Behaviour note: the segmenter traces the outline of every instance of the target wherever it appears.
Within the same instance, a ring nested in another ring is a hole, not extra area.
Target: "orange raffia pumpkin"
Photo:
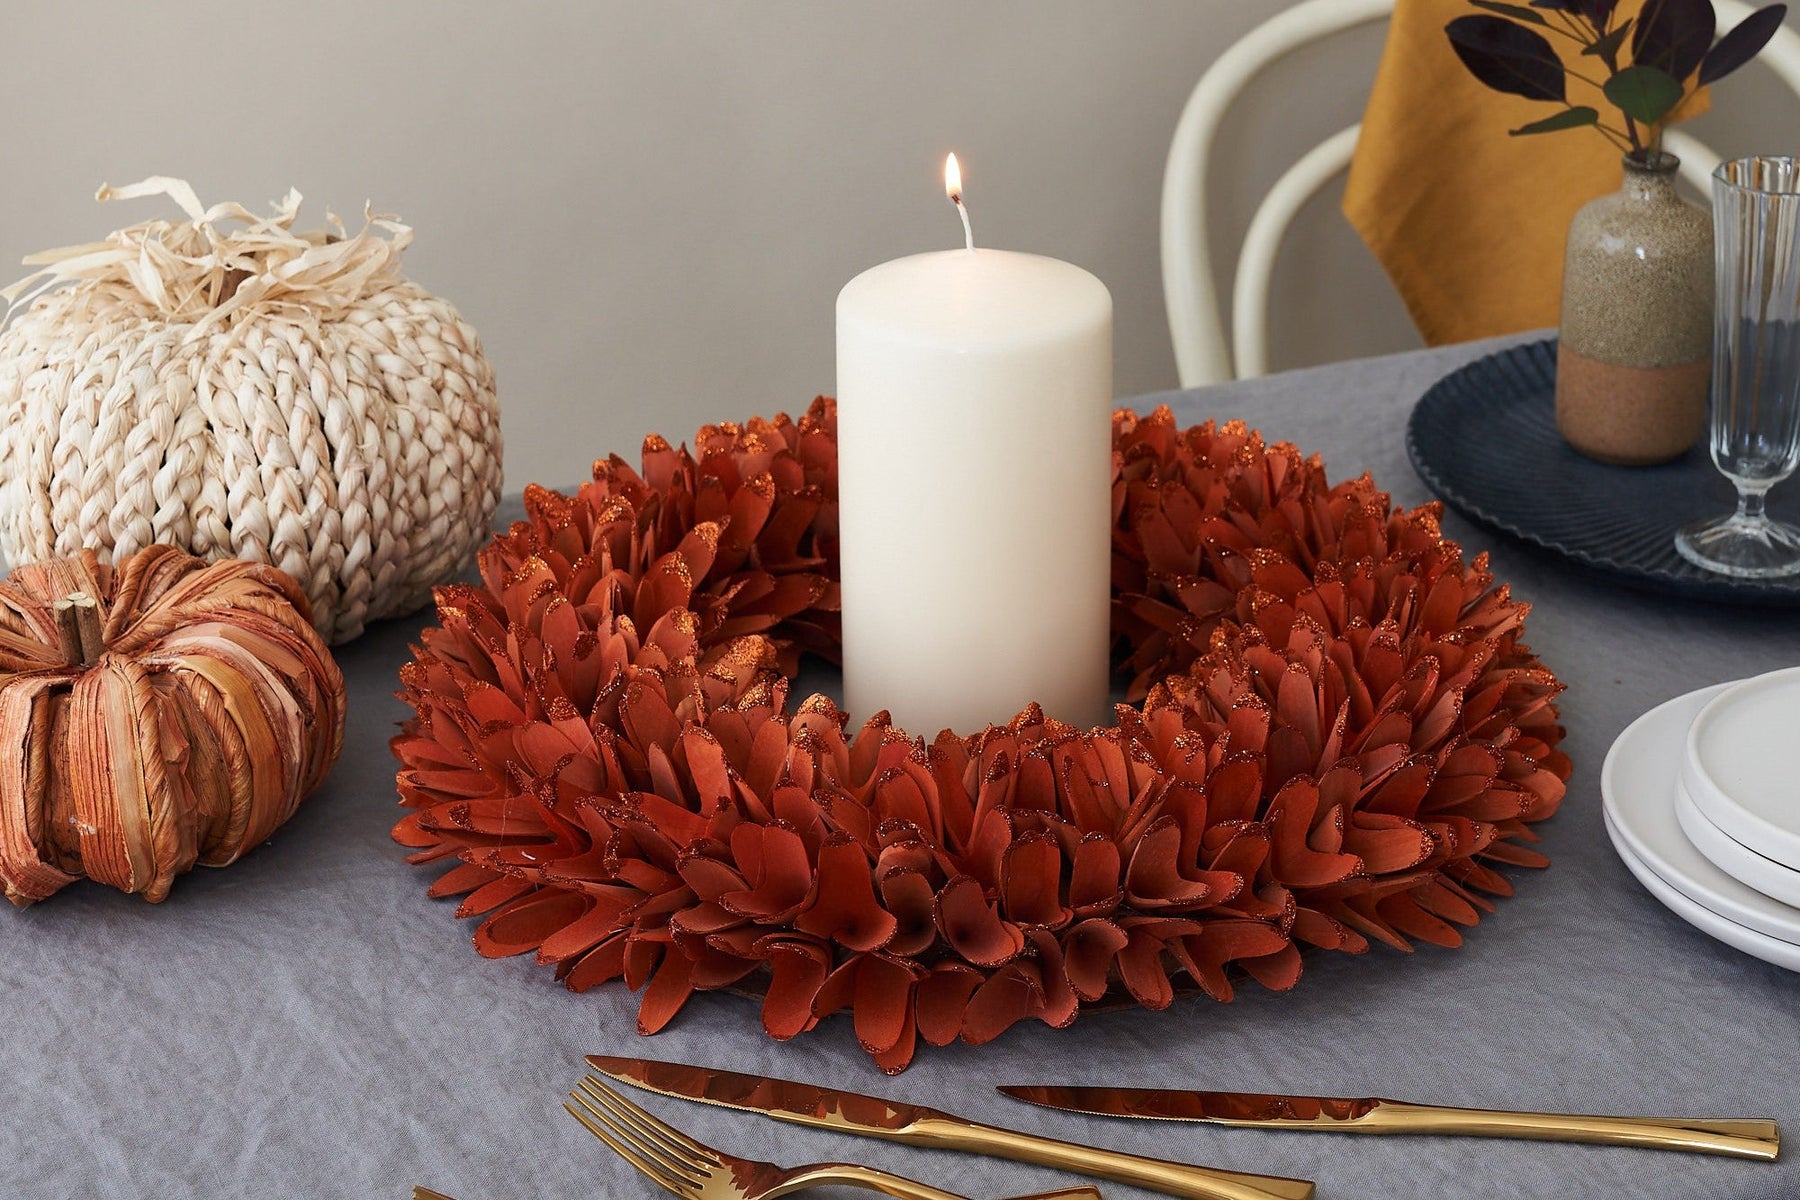
[[[109,568],[89,552],[21,567],[0,585],[0,882],[14,905],[33,904],[84,875],[155,903],[166,898],[174,877],[198,865],[225,866],[270,835],[324,777],[342,749],[345,692],[341,674],[313,626],[308,604],[295,582],[279,569],[242,561],[208,563],[168,546],[152,546]]]

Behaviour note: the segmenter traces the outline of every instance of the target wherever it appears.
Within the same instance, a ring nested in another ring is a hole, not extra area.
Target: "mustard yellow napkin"
[[[1428,344],[1442,344],[1554,325],[1558,319],[1564,239],[1570,220],[1582,203],[1621,184],[1621,152],[1591,127],[1513,138],[1507,132],[1558,112],[1556,106],[1490,90],[1469,74],[1450,46],[1443,27],[1455,17],[1481,12],[1465,0],[1398,0],[1351,167],[1342,209],[1383,265]],[[1591,79],[1603,78],[1604,66],[1564,38],[1550,39],[1567,64]],[[1595,89],[1570,77],[1570,101],[1595,106],[1616,125],[1617,116]],[[1614,22],[1636,16],[1643,0],[1623,0]],[[1684,102],[1679,115],[1689,116],[1705,108],[1704,91]]]

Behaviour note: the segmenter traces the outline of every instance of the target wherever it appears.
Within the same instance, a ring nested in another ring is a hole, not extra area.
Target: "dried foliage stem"
[[[1754,57],[1782,25],[1786,5],[1775,4],[1756,11],[1715,42],[1716,17],[1710,0],[1648,0],[1634,16],[1614,24],[1618,0],[1534,0],[1529,6],[1497,0],[1469,0],[1478,11],[1453,19],[1445,27],[1452,49],[1477,80],[1496,91],[1563,105],[1563,111],[1510,131],[1514,135],[1535,135],[1591,125],[1617,145],[1615,132],[1600,122],[1598,106],[1572,104],[1567,97],[1568,79],[1596,88],[1600,101],[1617,109],[1623,118],[1625,149],[1642,161],[1660,150],[1662,128],[1693,90],[1724,77]],[[1593,58],[1605,67],[1605,79],[1597,80],[1572,67],[1543,34],[1557,35],[1580,45],[1579,58]],[[1621,68],[1620,52],[1629,35],[1631,63]]]

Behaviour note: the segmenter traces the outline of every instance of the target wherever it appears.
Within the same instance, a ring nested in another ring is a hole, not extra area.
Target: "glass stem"
[[[1734,520],[1741,523],[1760,524],[1766,519],[1765,514],[1766,488],[1747,488],[1740,484],[1738,488],[1738,497],[1737,510]]]

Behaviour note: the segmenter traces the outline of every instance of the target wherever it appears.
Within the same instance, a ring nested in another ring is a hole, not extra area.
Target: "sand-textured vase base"
[[[1584,455],[1609,464],[1635,466],[1663,462],[1678,456],[1691,446],[1704,428],[1711,356],[1687,363],[1648,367],[1604,363],[1560,343],[1557,356],[1556,421],[1562,436]]]
[[[1625,158],[1622,189],[1589,202],[1571,221],[1566,248],[1556,394],[1557,427],[1573,448],[1597,460],[1622,465],[1649,465],[1677,457],[1695,443],[1705,422],[1712,335],[1712,229],[1709,214],[1679,197],[1674,189],[1678,160],[1668,153]]]

